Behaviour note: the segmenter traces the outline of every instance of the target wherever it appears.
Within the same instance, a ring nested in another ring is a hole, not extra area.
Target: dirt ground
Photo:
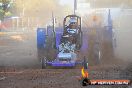
[[[71,69],[41,69],[41,67],[38,58],[37,60],[37,56],[36,51],[37,53],[36,44],[36,39],[35,32],[33,31],[20,32],[22,31],[18,32],[12,32],[0,33],[0,88],[83,88],[78,80],[78,79],[81,75],[81,68]],[[123,61],[116,59],[115,61],[111,61],[110,63],[92,66],[89,66],[88,70],[90,79],[132,79],[132,61]],[[132,85],[116,85],[108,86],[109,85],[104,86],[90,85],[85,88],[132,88]]]

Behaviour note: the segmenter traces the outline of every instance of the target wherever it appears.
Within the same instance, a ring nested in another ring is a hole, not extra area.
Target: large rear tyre
[[[79,51],[82,46],[82,38],[83,34],[84,33],[80,32],[78,37],[77,40],[77,48]]]
[[[39,61],[40,63],[41,61],[41,59],[45,57],[45,49],[43,48],[38,48],[37,51],[37,57]]]

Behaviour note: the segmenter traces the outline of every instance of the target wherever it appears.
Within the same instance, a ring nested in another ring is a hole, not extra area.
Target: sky
[[[68,5],[72,6],[74,1],[75,0],[60,0],[59,4],[62,5]]]

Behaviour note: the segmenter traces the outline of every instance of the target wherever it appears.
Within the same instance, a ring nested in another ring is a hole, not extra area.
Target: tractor
[[[54,28],[56,29],[50,28],[38,28],[37,31],[37,41],[38,57],[40,60],[42,64],[42,67],[43,69],[47,67],[47,66],[58,67],[75,67],[77,65],[83,65],[85,69],[86,68],[88,67],[88,64],[85,56],[82,61],[78,61],[78,56],[76,52],[81,49],[82,45],[82,39],[83,34],[81,28],[81,17],[80,17],[76,15],[69,15],[65,17],[63,23],[63,30],[60,28]],[[53,55],[49,52],[52,51],[55,50],[55,54]],[[50,55],[48,56],[53,56],[53,58],[51,61],[51,57],[49,57],[46,55],[50,53]]]

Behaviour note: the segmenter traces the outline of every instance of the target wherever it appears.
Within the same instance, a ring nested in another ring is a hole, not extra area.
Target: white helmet
[[[69,21],[69,23],[76,23],[77,22],[76,18],[72,17],[71,17]]]

